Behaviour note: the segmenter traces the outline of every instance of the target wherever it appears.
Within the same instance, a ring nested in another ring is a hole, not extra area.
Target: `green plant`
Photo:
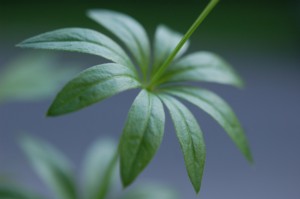
[[[0,104],[2,103],[16,101],[34,101],[50,97],[58,91],[60,86],[76,74],[79,70],[78,64],[72,64],[72,67],[57,67],[62,64],[58,62],[58,58],[52,54],[51,55],[42,53],[27,53],[19,56],[13,57],[15,58],[3,67],[5,68],[0,74]]]
[[[181,57],[188,47],[188,40],[193,33],[218,2],[218,0],[212,0],[184,36],[162,25],[158,26],[154,39],[153,60],[151,60],[150,44],[145,30],[139,23],[129,16],[112,11],[104,10],[89,10],[88,16],[111,32],[126,46],[130,53],[129,55],[115,42],[107,36],[93,30],[80,28],[68,28],[57,30],[39,35],[26,40],[19,44],[18,47],[71,51],[86,53],[101,56],[116,63],[110,63],[94,66],[84,71],[68,83],[58,94],[48,111],[48,116],[57,116],[75,111],[105,99],[125,90],[136,88],[140,88],[141,90],[129,111],[128,116],[119,145],[121,178],[124,186],[130,185],[149,163],[155,154],[161,143],[164,132],[165,115],[163,105],[164,103],[169,111],[182,149],[189,178],[196,192],[199,192],[205,161],[205,145],[202,132],[194,116],[177,98],[190,102],[206,112],[216,120],[225,130],[247,159],[251,162],[252,158],[247,141],[242,128],[236,116],[228,104],[215,94],[210,91],[200,88],[191,86],[185,83],[196,81],[212,82],[242,87],[243,83],[241,79],[231,67],[231,66],[218,56],[209,52],[197,52],[187,56]]]
[[[27,136],[23,136],[20,143],[30,162],[34,169],[46,184],[53,192],[56,199],[104,199],[108,198],[113,199],[151,199],[155,198],[164,199],[174,199],[178,198],[178,194],[171,189],[163,185],[144,184],[129,190],[125,193],[117,194],[116,187],[118,173],[117,167],[117,146],[111,139],[102,139],[95,142],[88,151],[83,166],[83,174],[80,182],[80,188],[76,187],[77,183],[76,183],[72,165],[64,155],[60,153],[57,149],[53,147],[46,142],[38,139]],[[26,188],[12,183],[8,183],[0,181],[0,199],[39,199],[48,198]]]

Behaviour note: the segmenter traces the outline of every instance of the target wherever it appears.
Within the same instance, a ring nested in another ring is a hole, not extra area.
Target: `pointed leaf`
[[[154,73],[158,67],[162,65],[172,52],[180,41],[182,39],[183,35],[174,31],[163,25],[159,25],[157,28],[155,35],[154,42]],[[190,42],[186,42],[177,55],[176,58],[180,57],[188,48]]]
[[[242,128],[235,114],[229,105],[222,99],[218,96],[212,92],[203,89],[192,87],[184,87],[172,87],[166,90],[169,94],[174,95],[190,102],[206,112],[211,116],[221,125],[231,138],[240,150],[248,160],[250,162],[254,161],[253,160],[249,146],[246,137]]]
[[[127,186],[133,182],[138,175],[139,175],[152,159],[160,145],[163,137],[165,116],[162,104],[158,97],[144,90],[142,90],[135,100],[129,112],[127,120],[124,128],[119,147],[120,153],[121,174],[123,185]]]
[[[22,148],[28,157],[32,165],[37,173],[52,190],[56,195],[57,198],[64,199],[73,199],[77,197],[73,170],[70,164],[64,156],[54,148],[49,145],[45,142],[32,138],[28,136],[24,136],[21,140],[21,144]]]
[[[174,98],[170,96],[161,94],[160,96],[170,113],[176,132],[184,157],[186,168],[191,182],[197,194],[200,190],[202,177],[205,163],[206,153],[204,139],[200,128],[196,120],[193,115],[184,105]]]
[[[102,139],[95,142],[90,149],[87,154],[84,166],[84,183],[83,185],[85,193],[85,199],[104,199],[106,196],[113,182],[113,177],[117,172],[116,168],[117,162],[117,146],[112,140],[106,139]]]
[[[122,199],[178,199],[179,197],[176,191],[166,186],[162,185],[158,183],[153,184],[139,185],[130,190],[121,197],[119,198]]]
[[[44,54],[36,53],[31,53],[17,57],[5,67],[7,69],[0,73],[0,102],[13,101],[33,101],[43,99],[52,96],[58,89],[61,85],[61,83],[68,80],[75,74],[79,71],[77,64],[70,67],[58,68],[58,63],[54,56]]]
[[[90,29],[80,28],[65,28],[41,34],[37,36],[28,39],[24,41],[17,45],[19,47],[39,49],[59,50],[85,53],[100,56],[117,63],[133,68],[133,65],[129,58],[119,45],[112,40],[108,37],[96,31]]]
[[[204,81],[232,85],[238,87],[243,87],[243,82],[241,79],[228,63],[227,63],[222,59],[216,55],[212,53],[208,52],[197,52],[190,55],[188,55],[175,62],[172,66],[169,67],[165,74],[162,78],[161,83],[165,83],[185,81]]]
[[[139,24],[136,20],[129,16],[124,14],[113,11],[100,9],[97,9],[88,11],[88,16],[95,21],[107,29],[122,41],[133,55],[144,74],[148,68],[150,57],[150,47],[149,40],[147,34],[141,24]]]
[[[135,79],[135,75],[131,70],[124,66],[117,64],[112,63],[108,63],[92,67],[85,70],[72,80],[59,92],[54,101],[49,109],[48,114],[50,116],[55,116],[64,114],[75,111],[105,99],[126,90],[138,87],[140,86],[140,83]]]

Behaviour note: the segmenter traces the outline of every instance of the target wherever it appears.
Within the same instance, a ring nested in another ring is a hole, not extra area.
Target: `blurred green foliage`
[[[0,102],[17,101],[35,101],[47,98],[54,95],[64,82],[65,82],[75,75],[79,70],[78,64],[73,64],[69,68],[68,66],[60,67],[61,63],[59,63],[58,58],[52,54],[30,53],[29,54],[25,54],[16,57],[1,70],[0,77]]]
[[[20,143],[23,150],[26,154],[31,164],[38,175],[42,178],[45,183],[54,193],[57,199],[75,199],[79,198],[84,199],[103,199],[107,198],[114,199],[177,199],[179,196],[175,191],[163,185],[157,184],[141,184],[122,193],[118,192],[116,188],[118,171],[117,170],[117,145],[111,139],[105,139],[97,140],[90,148],[83,163],[83,170],[79,186],[78,188],[74,175],[73,165],[68,160],[68,159],[55,148],[46,142],[26,135],[21,138]],[[50,198],[52,197],[41,196],[34,191],[30,191],[30,189],[5,181],[0,181],[0,199],[35,199]]]

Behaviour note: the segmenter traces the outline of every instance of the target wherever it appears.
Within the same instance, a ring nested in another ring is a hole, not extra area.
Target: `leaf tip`
[[[254,166],[255,162],[253,157],[251,153],[249,151],[249,153],[246,158],[247,158],[248,163],[252,166]]]
[[[130,172],[126,171],[123,170],[127,168],[124,168],[124,166],[122,166],[122,162],[121,161],[120,168],[120,172],[122,173],[120,173],[122,185],[123,189],[125,189],[130,186],[133,182],[135,180],[136,176],[130,175]]]
[[[200,192],[200,186],[194,186],[194,187],[195,192],[198,196]]]
[[[127,179],[128,178],[124,178],[122,175],[121,179],[122,181],[122,185],[123,189],[125,189],[129,186],[131,186],[129,185],[133,182],[132,181]]]
[[[244,150],[243,148],[242,152],[247,161],[250,165],[254,165],[254,159],[249,146],[247,143],[244,147]]]
[[[54,117],[59,115],[55,109],[53,107],[53,103],[49,108],[46,113],[46,117]]]
[[[236,85],[238,87],[236,88],[243,89],[247,86],[246,85],[245,81],[240,78],[239,79]]]
[[[194,189],[195,193],[198,195],[200,193],[201,187],[202,175],[199,182],[199,180],[196,180],[196,181],[190,178],[190,180]]]
[[[35,146],[38,141],[32,136],[25,133],[21,133],[23,134],[19,134],[17,140],[18,138],[19,147],[20,145],[21,150],[27,154],[31,149],[32,148]]]
[[[100,14],[102,10],[100,9],[88,9],[86,12],[86,16],[90,18],[90,19],[94,19],[96,16],[96,15]]]
[[[27,42],[31,39],[29,38],[30,39],[26,39],[16,44],[15,47],[24,48],[28,47],[25,45],[29,43]]]
[[[28,141],[29,139],[30,141],[30,136],[26,134],[22,133],[23,134],[18,134],[17,139],[17,140],[21,145]]]
[[[86,12],[86,16],[89,17],[91,17],[92,13],[94,10],[92,9],[88,9]]]
[[[56,99],[55,99],[50,106],[47,111],[46,114],[47,117],[54,117],[69,113],[69,111],[66,111],[62,110],[61,106],[59,106],[59,102],[58,104]]]
[[[25,46],[23,44],[25,43],[21,42],[17,44],[16,43],[15,47],[22,48]]]

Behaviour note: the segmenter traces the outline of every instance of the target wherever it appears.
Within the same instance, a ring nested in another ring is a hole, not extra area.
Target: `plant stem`
[[[199,16],[186,33],[166,60],[159,69],[154,75],[148,87],[148,88],[153,89],[154,85],[155,87],[156,82],[161,76],[173,60],[177,54],[186,42],[191,36],[194,32],[207,16],[213,9],[219,1],[220,0],[211,0],[210,2],[205,8]]]

